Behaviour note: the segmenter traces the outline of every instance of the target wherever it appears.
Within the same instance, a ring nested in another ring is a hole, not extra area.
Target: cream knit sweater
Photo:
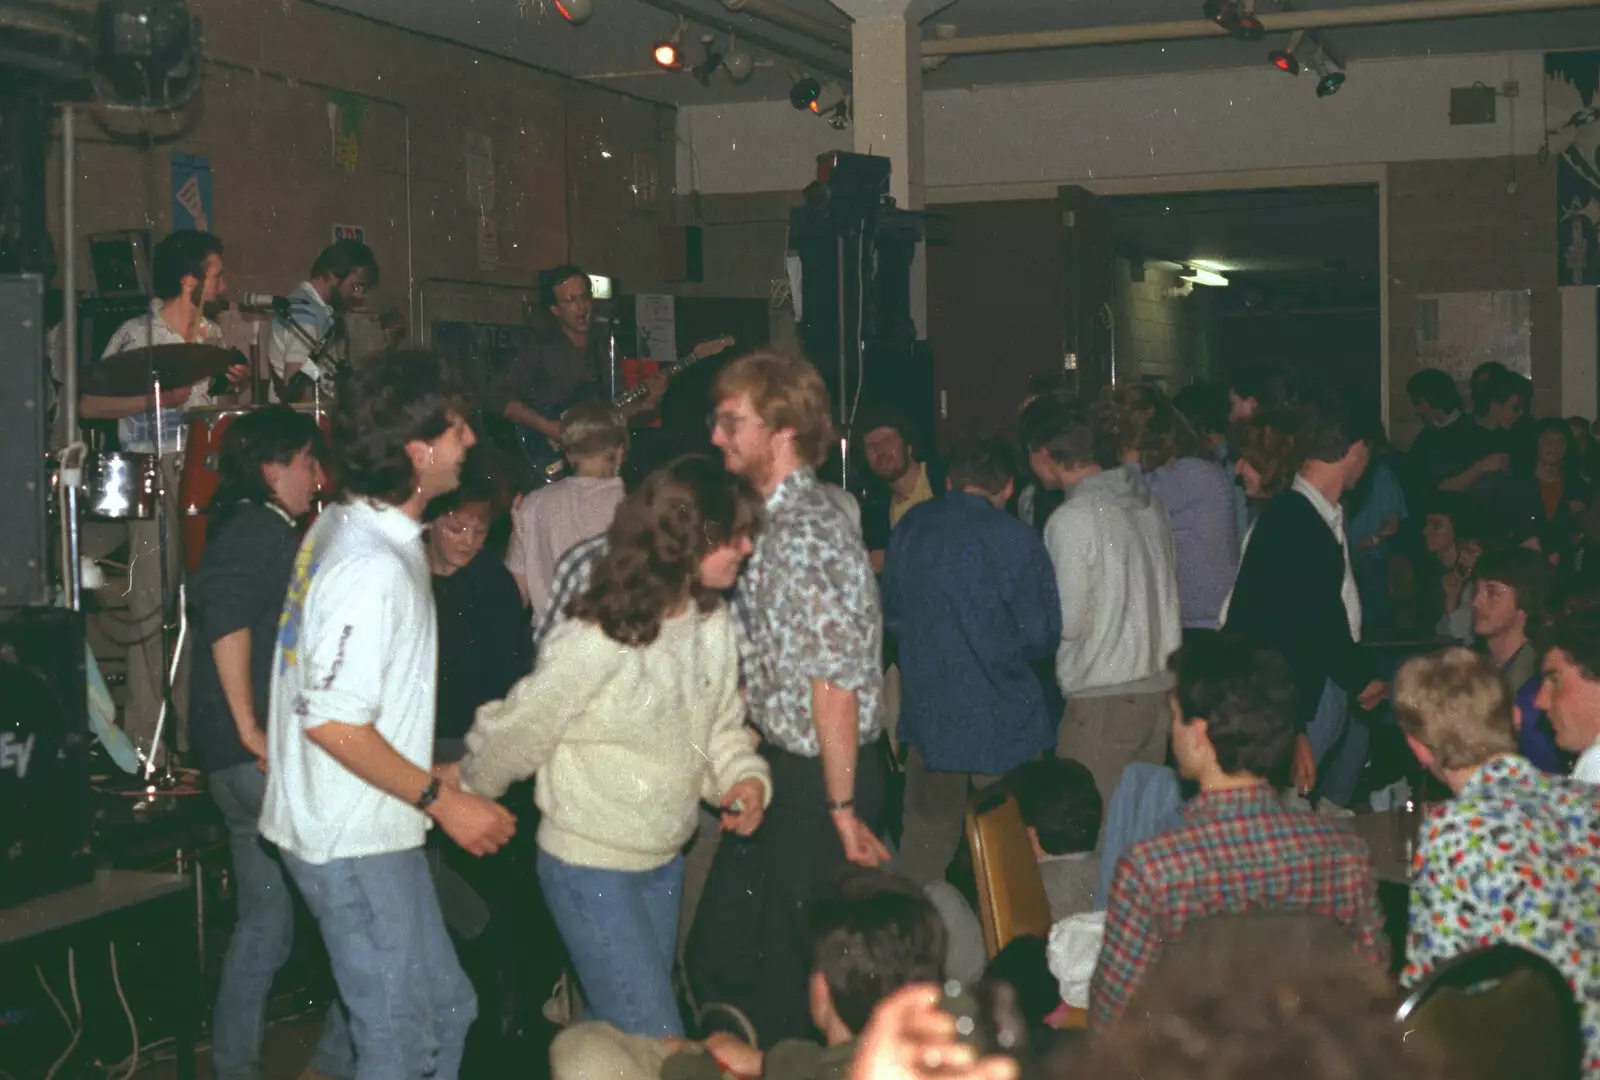
[[[734,782],[759,776],[771,801],[770,772],[743,727],[744,706],[737,683],[737,648],[732,618],[725,606],[705,615],[693,610],[665,621],[656,640],[646,647],[626,647],[612,640],[596,625],[577,619],[564,621],[542,644],[536,672],[518,682],[506,700],[482,705],[466,738],[468,751],[461,768],[464,788],[492,797],[501,796],[510,784],[537,772],[536,802],[543,816],[537,836],[540,849],[572,865],[627,871],[648,871],[669,862],[694,832],[699,799],[717,803]]]

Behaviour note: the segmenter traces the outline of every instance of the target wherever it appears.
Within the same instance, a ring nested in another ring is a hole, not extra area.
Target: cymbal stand
[[[181,586],[178,594],[177,627],[173,626],[169,603],[169,544],[165,469],[162,463],[165,448],[162,382],[150,351],[149,377],[152,388],[154,420],[153,428],[156,459],[158,561],[160,581],[161,700],[156,727],[144,765],[144,780],[166,791],[175,786],[174,760],[178,749],[175,723],[169,727],[167,720],[174,710],[172,691],[186,631],[186,614],[183,610]],[[154,779],[157,749],[162,745],[163,735],[167,738],[161,777]],[[169,662],[167,648],[175,634],[177,646]]]

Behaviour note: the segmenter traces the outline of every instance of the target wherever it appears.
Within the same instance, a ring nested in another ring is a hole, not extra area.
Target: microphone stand
[[[326,334],[319,340],[311,335],[306,329],[288,315],[286,311],[279,310],[274,313],[293,334],[309,347],[308,361],[318,369],[318,377],[311,380],[313,393],[312,400],[314,418],[319,424],[323,416],[321,387],[323,374],[322,364],[337,337],[341,320],[336,315]],[[287,392],[287,381],[284,388]]]
[[[153,348],[146,348],[147,365],[153,396],[157,499],[157,545],[160,589],[161,697],[156,727],[145,762],[144,777],[146,784],[162,790],[171,790],[177,783],[173,768],[174,759],[178,751],[175,725],[167,727],[168,716],[175,712],[172,688],[186,633],[186,613],[183,609],[183,589],[179,588],[176,626],[172,620],[172,609],[169,603],[169,539],[167,523],[167,493],[164,468],[162,461],[165,447],[161,376],[155,367]],[[167,743],[161,778],[154,779],[157,749],[162,743],[165,734]],[[175,630],[177,647],[168,663],[168,646]],[[153,334],[146,340],[153,342]]]

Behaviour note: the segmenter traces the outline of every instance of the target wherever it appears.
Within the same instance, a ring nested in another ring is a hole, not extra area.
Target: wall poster
[[[1562,285],[1600,285],[1600,50],[1546,53],[1545,128],[1548,152],[1557,162],[1558,283]]]

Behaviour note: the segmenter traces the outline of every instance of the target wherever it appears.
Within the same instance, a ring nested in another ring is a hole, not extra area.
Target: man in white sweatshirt
[[[1032,471],[1046,488],[1067,492],[1067,499],[1047,520],[1043,538],[1055,569],[1062,610],[1062,637],[1056,659],[1056,678],[1066,701],[1056,751],[1058,757],[1078,760],[1089,768],[1103,799],[1108,802],[1124,768],[1132,762],[1165,763],[1169,726],[1167,657],[1179,647],[1181,634],[1172,528],[1164,510],[1134,471],[1121,467],[1117,437],[1098,423],[1092,405],[1044,396],[1025,409],[1021,425]]]

